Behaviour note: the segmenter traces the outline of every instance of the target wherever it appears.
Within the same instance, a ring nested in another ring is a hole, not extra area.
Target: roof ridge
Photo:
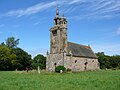
[[[67,42],[70,43],[74,44],[85,47],[86,48],[91,49],[91,47],[86,45],[75,43],[71,42]]]

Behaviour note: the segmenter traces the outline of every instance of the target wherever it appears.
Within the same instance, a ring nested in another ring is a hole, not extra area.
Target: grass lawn
[[[66,73],[62,74],[54,73],[39,73],[41,74],[31,72],[27,73],[23,72],[7,71],[0,71],[0,90],[120,90],[120,70],[102,70],[98,71],[87,72],[71,73]]]

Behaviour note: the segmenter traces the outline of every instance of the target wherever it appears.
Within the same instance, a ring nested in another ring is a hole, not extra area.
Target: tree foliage
[[[95,54],[98,56],[98,60],[100,64],[100,68],[102,69],[109,68],[107,69],[115,68],[119,68],[120,70],[120,55],[112,56],[105,55],[104,52],[99,52]]]
[[[30,55],[26,52],[20,48],[17,48],[17,46],[19,43],[19,39],[15,39],[14,37],[11,37],[6,40],[6,44],[4,44],[4,42],[0,44],[0,70],[13,70],[18,69],[22,70],[26,68],[26,67],[30,67],[31,63],[30,64],[31,59],[31,55]]]
[[[31,55],[30,55],[25,51],[20,48],[16,48],[12,49],[12,51],[16,56],[16,60],[17,58],[15,67],[18,69],[23,70],[21,69],[26,69],[26,67],[30,67],[31,65],[31,61],[30,63],[31,59]]]
[[[13,52],[12,54],[11,51],[7,46],[0,46],[0,70],[13,70],[14,66],[14,62],[16,61],[16,56]]]
[[[38,69],[37,68],[39,65],[40,69],[45,69],[46,65],[46,57],[42,56],[44,55],[39,54],[33,58],[32,62],[32,66],[34,69]]]
[[[19,39],[15,39],[14,37],[10,37],[8,38],[7,38],[6,42],[6,46],[10,47],[11,48],[16,48],[19,43]]]

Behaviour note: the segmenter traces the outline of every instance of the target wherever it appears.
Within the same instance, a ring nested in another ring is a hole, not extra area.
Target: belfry
[[[64,50],[66,51],[67,47],[67,22],[65,17],[61,17],[60,19],[59,14],[58,7],[56,10],[56,15],[54,19],[54,25],[50,30],[50,52],[51,54],[60,53]]]

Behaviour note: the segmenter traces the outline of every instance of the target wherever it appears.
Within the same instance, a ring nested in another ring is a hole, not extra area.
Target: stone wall
[[[46,65],[46,70],[49,71],[55,71],[55,67],[60,65],[64,66],[64,60],[63,62],[64,57],[63,54],[58,53],[56,54],[50,54],[47,56]]]
[[[85,58],[81,57],[77,57],[67,56],[66,62],[66,66],[64,67],[71,69],[73,71],[80,71],[91,70],[95,70],[99,69],[99,64],[98,59]]]
[[[66,69],[68,69],[68,68],[72,70],[73,71],[80,71],[91,70],[95,70],[99,69],[99,64],[98,59],[86,58],[80,57],[66,56],[66,54],[60,53],[62,54],[58,53],[56,54],[51,54],[47,56],[46,65],[46,70],[49,71],[55,71],[55,67],[60,65],[65,66]]]

